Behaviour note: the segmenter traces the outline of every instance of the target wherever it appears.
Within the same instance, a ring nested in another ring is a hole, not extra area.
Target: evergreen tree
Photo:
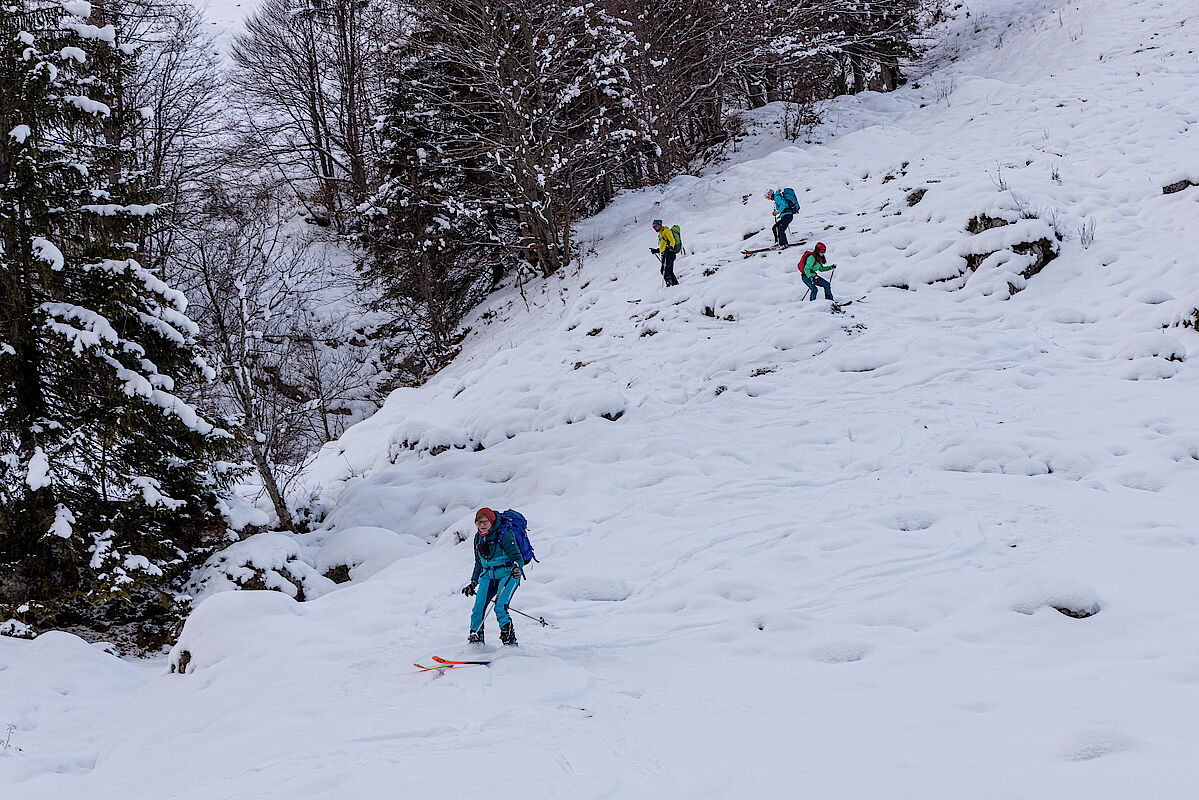
[[[468,124],[458,107],[431,102],[429,93],[413,91],[413,87],[433,84],[439,77],[418,54],[431,44],[418,39],[414,47],[396,50],[401,69],[389,84],[381,123],[383,184],[361,211],[360,238],[369,256],[362,268],[363,283],[379,297],[376,306],[392,319],[378,332],[390,345],[385,354],[401,381],[416,383],[443,366],[453,356],[457,323],[490,289],[502,274],[506,254],[495,244],[503,238],[495,228],[496,210],[486,193],[487,174],[481,161],[471,161],[446,149],[456,130]],[[423,34],[437,38],[437,31]]]
[[[647,137],[635,114],[632,79],[625,65],[635,45],[627,26],[594,4],[579,5],[561,0],[418,0],[414,7],[411,59],[421,62],[422,79],[403,82],[430,120],[433,149],[447,168],[467,177],[471,192],[483,195],[511,226],[496,224],[500,245],[533,261],[543,275],[551,274],[573,258],[572,219],[603,207],[618,187],[612,180],[645,150]]]
[[[176,384],[212,376],[195,347],[196,326],[186,315],[186,299],[133,258],[138,231],[157,210],[144,179],[125,170],[119,126],[137,124],[138,112],[118,113],[122,81],[133,53],[117,45],[116,27],[94,17],[87,2],[0,1],[0,191],[0,602],[40,601],[52,612],[83,598],[97,604],[119,599],[142,605],[163,600],[159,590],[176,574],[204,530],[213,527],[217,494],[231,476],[216,474],[229,437],[174,393]]]

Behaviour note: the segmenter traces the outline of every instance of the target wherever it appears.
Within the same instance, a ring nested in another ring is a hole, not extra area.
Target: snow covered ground
[[[844,98],[830,105],[815,144],[781,141],[767,113],[726,164],[656,189],[627,193],[579,232],[592,250],[578,270],[520,294],[502,291],[476,313],[462,356],[427,387],[395,393],[380,412],[325,449],[309,476],[331,502],[330,529],[295,540],[272,536],[244,545],[304,586],[306,603],[277,592],[230,592],[216,575],[168,661],[126,662],[66,634],[0,641],[0,744],[0,795],[7,800],[74,798],[363,798],[484,795],[497,798],[812,798],[1085,800],[1194,797],[1199,697],[1199,446],[1195,311],[1199,303],[1199,187],[1162,190],[1199,177],[1199,63],[1193,51],[1199,17],[1185,1],[977,0],[949,26],[936,57],[958,56],[895,94]],[[520,649],[493,653],[493,666],[416,674],[411,662],[466,653],[471,516],[480,504],[524,511],[540,558],[512,604],[557,626],[516,618]],[[795,186],[803,206],[792,237],[828,243],[838,297],[863,300],[834,315],[826,301],[804,302],[794,250],[742,259],[740,248],[768,243],[766,187]],[[664,289],[649,251],[654,217],[681,225],[688,248],[675,289]],[[1027,279],[1028,257],[1011,248],[1058,230],[1061,255]],[[965,226],[979,214],[1013,223],[971,235]],[[335,585],[321,574],[335,564],[353,564],[350,583]]]
[[[209,25],[209,32],[214,35],[221,50],[225,50],[232,35],[240,31],[243,20],[258,7],[258,0],[202,0],[198,4]]]

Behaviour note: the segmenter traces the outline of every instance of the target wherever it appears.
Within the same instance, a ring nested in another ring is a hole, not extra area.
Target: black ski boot
[[[477,644],[481,645],[485,644],[484,630],[482,629],[476,631],[471,631],[468,636],[468,644]]]
[[[510,622],[500,628],[500,633],[501,643],[506,646],[517,646],[517,642],[512,622]]]

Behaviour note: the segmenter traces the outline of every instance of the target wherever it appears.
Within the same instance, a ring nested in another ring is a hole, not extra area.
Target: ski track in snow
[[[579,231],[585,263],[539,288],[501,291],[475,313],[461,357],[425,388],[396,392],[380,412],[325,449],[307,478],[333,500],[332,529],[389,528],[432,544],[301,605],[276,592],[216,592],[199,604],[178,645],[192,656],[187,675],[168,675],[165,661],[122,662],[64,633],[0,643],[0,724],[17,726],[0,762],[3,798],[365,798],[484,793],[493,798],[969,798],[975,800],[1190,798],[1199,653],[1195,640],[1199,455],[1194,361],[1199,337],[1179,325],[1199,304],[1194,265],[1199,188],[1163,194],[1177,180],[1199,181],[1197,18],[1184,2],[981,0],[953,20],[913,86],[830,102],[811,144],[780,141],[771,109],[749,115],[756,129],[723,164],[664,186],[626,193]],[[470,545],[461,541],[479,504],[524,511],[539,555],[513,605],[555,622],[551,630],[517,615],[520,650],[500,652],[489,620],[491,666],[417,674],[411,662],[465,653]],[[828,242],[838,297],[867,299],[833,315],[824,301],[808,302],[794,265],[803,249],[741,258],[740,249],[764,245],[771,217],[762,190],[782,184],[800,192],[792,238]],[[971,238],[964,226],[976,214],[1018,216],[1022,210],[1056,222],[1066,236],[1058,259],[1026,280],[1001,227]],[[682,286],[665,290],[647,249],[655,216],[681,225],[689,253],[677,263]],[[1008,253],[963,276],[963,256],[982,240]],[[309,556],[341,534],[324,531],[300,539]],[[1100,611],[1075,620],[1053,609]],[[1084,248],[1078,235],[1093,223],[1094,243]]]

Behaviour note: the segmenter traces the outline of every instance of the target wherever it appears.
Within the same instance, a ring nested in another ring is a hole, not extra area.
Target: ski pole
[[[665,254],[655,254],[655,259],[659,261],[659,271],[663,278],[664,282],[666,281],[665,270]]]
[[[508,611],[516,613],[533,620],[539,622],[542,626],[557,627],[552,625],[545,620],[544,617],[536,617],[511,607],[509,607]]]

